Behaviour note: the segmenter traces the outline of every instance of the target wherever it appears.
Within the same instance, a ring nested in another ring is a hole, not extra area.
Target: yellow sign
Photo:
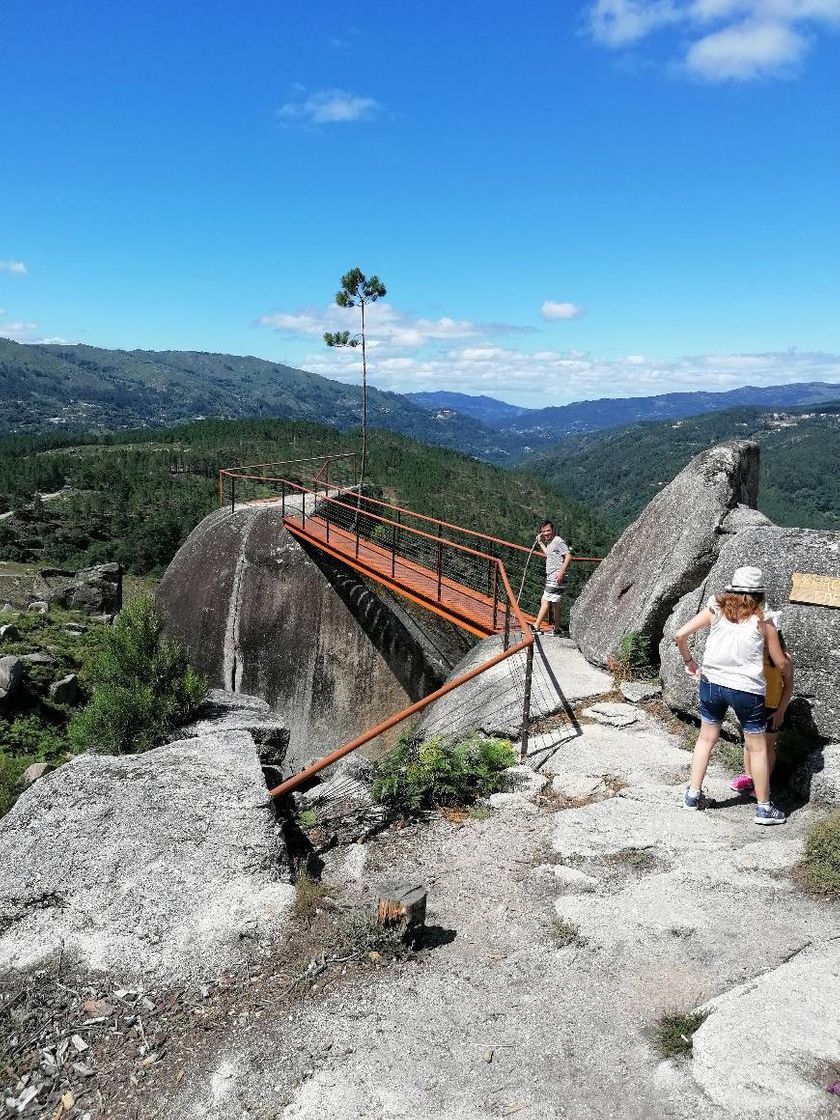
[[[789,601],[836,607],[840,607],[840,577],[805,573],[793,573],[791,591],[789,597]]]

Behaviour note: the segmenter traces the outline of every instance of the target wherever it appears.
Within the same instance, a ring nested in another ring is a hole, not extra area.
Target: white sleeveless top
[[[765,696],[766,684],[763,670],[765,638],[760,628],[758,616],[754,615],[740,623],[730,622],[721,611],[717,598],[713,596],[708,601],[707,606],[713,614],[713,620],[703,654],[702,675],[710,682],[751,694]]]

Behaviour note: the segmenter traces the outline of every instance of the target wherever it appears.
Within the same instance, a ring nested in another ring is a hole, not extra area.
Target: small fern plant
[[[384,761],[379,764],[372,788],[372,797],[393,812],[408,816],[437,807],[464,807],[473,804],[477,799],[502,790],[505,784],[504,770],[516,763],[515,755],[508,740],[490,738],[477,734],[454,744],[447,744],[440,735],[424,741],[418,737],[403,738]]]

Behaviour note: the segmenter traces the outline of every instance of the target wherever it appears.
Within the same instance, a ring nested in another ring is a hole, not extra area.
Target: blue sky
[[[816,379],[840,382],[840,77],[840,0],[545,0],[352,6],[330,2],[144,0],[143,4],[6,0],[0,11],[0,333],[24,341],[59,339],[108,347],[203,350],[253,354],[352,381],[358,379],[358,351],[327,351],[321,332],[355,323],[331,303],[341,274],[353,266],[381,275],[389,294],[370,314],[371,383],[400,390],[448,388],[537,406],[593,397]]]

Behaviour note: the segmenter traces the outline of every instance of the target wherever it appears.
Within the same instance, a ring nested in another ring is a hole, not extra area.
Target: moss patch
[[[683,1013],[679,1012],[670,1012],[662,1015],[657,1023],[655,1035],[656,1049],[663,1058],[685,1058],[691,1056],[693,1049],[693,1035],[706,1019],[707,1014],[702,1012]]]

